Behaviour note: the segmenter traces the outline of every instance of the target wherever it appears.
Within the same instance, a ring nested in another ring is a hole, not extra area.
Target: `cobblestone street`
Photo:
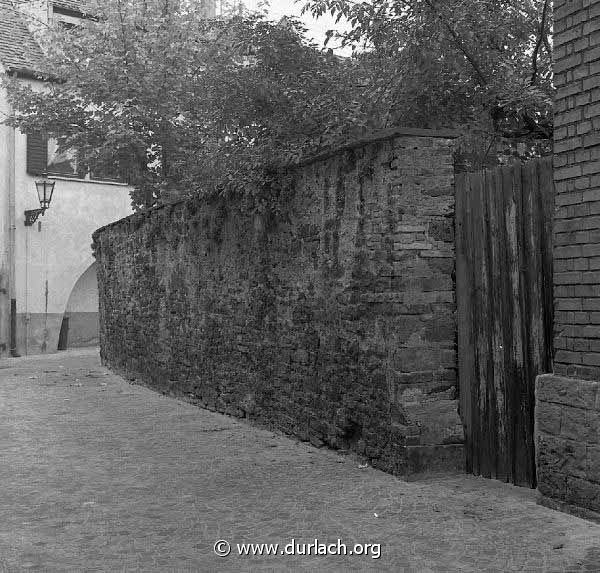
[[[0,511],[0,564],[2,571],[235,571],[239,570],[382,571],[600,571],[600,526],[535,505],[535,492],[469,476],[453,476],[409,483],[361,465],[357,459],[313,447],[132,385],[101,367],[96,349],[42,357],[3,360],[0,364],[0,429],[2,444]],[[356,544],[381,544],[379,560],[373,554],[345,556],[238,556],[238,543],[278,543],[283,547],[292,542],[344,543],[350,549]],[[216,540],[227,540],[233,549],[228,557],[217,557],[213,549]]]

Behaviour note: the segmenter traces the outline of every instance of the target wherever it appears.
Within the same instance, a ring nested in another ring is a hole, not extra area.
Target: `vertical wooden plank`
[[[527,485],[529,467],[528,466],[528,456],[529,389],[531,374],[532,352],[530,336],[532,320],[534,315],[531,296],[534,289],[531,283],[532,277],[531,269],[532,261],[530,244],[531,234],[531,224],[530,191],[533,184],[531,173],[531,162],[521,164],[521,207],[519,249],[519,257],[521,273],[520,296],[519,301],[522,319],[521,326],[523,350],[523,376],[520,380],[521,384],[519,388],[520,402],[518,425],[516,429],[520,448],[516,451],[520,456],[517,462],[515,478],[515,483],[519,485]]]
[[[487,243],[488,239],[484,185],[484,173],[477,173],[472,176],[474,205],[473,245],[475,286],[476,290],[475,303],[476,323],[475,328],[476,338],[474,342],[475,349],[477,385],[478,389],[476,407],[479,419],[477,440],[478,446],[479,473],[485,477],[492,477],[492,454],[490,450],[490,431],[488,386],[489,370],[489,289],[487,251]]]
[[[506,373],[507,384],[505,391],[505,396],[507,416],[507,452],[509,468],[510,481],[514,482],[515,466],[515,410],[518,406],[518,399],[515,395],[514,387],[518,372],[518,358],[520,346],[515,328],[519,326],[520,315],[518,302],[519,274],[517,236],[517,202],[515,198],[514,174],[512,167],[502,167],[505,232],[505,248],[506,252],[505,263],[506,267],[505,300],[507,313],[504,326],[505,331]]]
[[[524,225],[526,205],[523,201],[523,179],[526,174],[521,164],[517,163],[513,165],[513,185],[516,208],[516,223],[515,227],[516,237],[516,267],[515,282],[513,289],[515,298],[514,327],[515,375],[513,391],[514,407],[514,436],[515,440],[514,461],[514,483],[518,485],[527,485],[526,476],[529,461],[526,432],[527,423],[528,405],[527,391],[529,376],[527,323],[528,319],[527,265],[524,246],[526,229]]]
[[[502,407],[501,418],[504,424],[503,443],[503,470],[505,474],[505,481],[513,482],[513,432],[511,414],[511,399],[510,388],[513,378],[512,326],[513,306],[512,277],[512,262],[510,244],[509,231],[512,227],[511,218],[513,214],[512,187],[512,171],[508,168],[500,168],[498,172],[498,183],[499,226],[497,239],[501,247],[500,268],[499,296],[501,300],[502,318],[502,327],[501,336],[503,376],[502,385]]]
[[[470,343],[473,357],[473,383],[471,388],[470,405],[472,416],[471,438],[472,442],[472,466],[474,475],[480,475],[481,461],[481,446],[480,442],[481,428],[481,415],[479,407],[479,393],[480,387],[479,383],[478,350],[477,345],[479,316],[478,315],[479,301],[478,268],[479,263],[476,246],[476,225],[479,215],[479,201],[477,193],[476,174],[469,174],[469,203],[468,207],[469,225],[469,233],[468,237],[470,253],[470,260],[471,302],[472,326]]]
[[[534,398],[535,378],[540,368],[539,352],[541,316],[540,289],[539,241],[536,222],[536,197],[539,188],[538,161],[530,161],[522,166],[522,243],[521,247],[522,285],[521,299],[523,322],[524,385],[521,389],[522,400],[521,405],[522,416],[520,432],[522,437],[524,454],[524,462],[519,469],[518,485],[531,486],[534,480],[535,468],[533,433],[534,423]]]
[[[465,317],[465,336],[464,340],[465,356],[465,368],[468,373],[467,382],[469,386],[468,393],[465,397],[465,407],[469,414],[470,425],[468,429],[469,433],[467,443],[467,464],[469,471],[475,475],[479,475],[479,422],[478,396],[479,392],[477,369],[476,327],[477,323],[477,285],[475,269],[476,265],[476,255],[473,247],[474,237],[474,222],[476,218],[476,203],[477,199],[474,192],[473,173],[465,175],[464,217],[465,225],[464,241],[465,257],[468,265],[465,271],[465,283],[467,287],[463,294],[465,298],[465,304],[468,308],[468,313]]]
[[[494,282],[495,255],[496,239],[493,233],[495,218],[495,204],[493,200],[494,183],[493,173],[487,169],[484,173],[483,188],[483,210],[484,214],[482,244],[484,248],[484,265],[482,269],[484,273],[485,315],[486,322],[484,331],[485,337],[482,341],[485,355],[486,415],[486,450],[488,454],[489,473],[492,478],[497,478],[499,442],[498,419],[498,408],[496,386],[496,378],[498,374],[497,355],[494,348],[498,317],[497,312],[497,287]]]
[[[493,309],[492,307],[493,329],[491,343],[494,367],[494,377],[493,381],[495,400],[494,422],[496,430],[495,446],[496,450],[496,459],[495,478],[507,482],[510,478],[510,471],[507,448],[506,393],[506,361],[505,354],[506,290],[509,285],[506,274],[506,258],[505,254],[506,236],[504,212],[504,198],[502,190],[502,173],[501,169],[495,169],[490,175],[489,190],[490,194],[488,199],[493,210],[493,214],[490,218],[490,238],[492,258],[492,270],[491,277]]]
[[[456,232],[456,277],[458,345],[458,369],[460,414],[463,422],[465,437],[466,471],[473,473],[472,419],[471,396],[474,379],[473,371],[474,363],[472,340],[472,290],[470,246],[468,239],[470,221],[468,211],[468,206],[470,202],[470,185],[468,175],[464,173],[459,173],[456,178],[455,186]]]

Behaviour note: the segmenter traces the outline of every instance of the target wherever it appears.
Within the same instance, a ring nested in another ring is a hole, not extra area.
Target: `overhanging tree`
[[[62,148],[76,149],[81,162],[96,170],[115,163],[135,187],[132,197],[135,207],[150,206],[164,200],[205,193],[232,193],[254,198],[254,208],[265,202],[264,191],[273,180],[272,168],[364,126],[369,115],[368,105],[356,95],[360,89],[351,63],[307,44],[302,27],[292,19],[275,25],[257,14],[240,14],[224,19],[204,19],[192,0],[111,0],[89,5],[91,17],[73,29],[47,29],[43,43],[48,49],[42,72],[49,81],[44,92],[37,91],[18,81],[7,79],[5,85],[15,112],[14,123],[25,132],[40,131],[58,138]]]
[[[316,17],[328,12],[346,20],[350,25],[348,31],[331,35],[343,44],[360,48],[363,66],[372,71],[369,83],[375,99],[380,101],[384,121],[390,125],[416,125],[420,127],[458,127],[487,137],[491,143],[502,138],[519,139],[532,145],[537,141],[549,141],[552,133],[551,5],[549,0],[372,0],[368,1],[340,0],[297,0]]]
[[[353,58],[341,58],[308,44],[301,26],[291,19],[274,26],[258,15],[239,14],[223,19],[205,20],[193,0],[110,0],[89,4],[90,18],[74,29],[49,29],[43,44],[49,48],[44,66],[49,95],[37,92],[14,80],[4,81],[16,113],[14,123],[24,131],[42,131],[59,139],[60,146],[77,150],[80,162],[97,171],[115,163],[134,186],[133,203],[137,208],[192,194],[232,194],[249,199],[252,208],[266,207],[278,191],[273,169],[321,146],[343,141],[367,128],[396,126],[461,128],[470,167],[478,167],[497,154],[497,140],[521,138],[529,151],[551,135],[551,56],[549,3],[541,0],[374,0],[367,2],[340,0],[302,0],[317,17],[327,11],[347,18],[352,28],[337,39],[359,48]]]

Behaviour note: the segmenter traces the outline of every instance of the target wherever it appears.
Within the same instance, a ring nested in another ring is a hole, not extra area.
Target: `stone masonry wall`
[[[538,377],[536,405],[538,487],[545,503],[553,502],[570,511],[600,510],[600,463],[597,385],[600,373],[600,0],[554,0],[554,82],[556,86],[554,165],[555,169],[556,203],[554,226],[555,374]]]
[[[586,516],[586,512],[576,511],[579,507],[600,514],[600,413],[600,394],[598,390],[599,383],[557,376],[551,374],[537,377],[536,424],[538,455],[538,489],[542,495],[559,502],[559,506]]]
[[[139,213],[94,233],[100,295],[101,353],[104,363],[165,393],[182,396],[206,408],[242,417],[322,446],[352,450],[368,458],[374,466],[399,474],[463,467],[462,425],[457,413],[456,332],[454,283],[453,188],[452,140],[442,133],[407,131],[390,133],[305,163],[296,169],[286,215],[277,218],[248,217],[215,202],[190,201]]]

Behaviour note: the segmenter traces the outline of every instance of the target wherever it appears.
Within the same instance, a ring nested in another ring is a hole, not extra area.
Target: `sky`
[[[317,19],[312,18],[309,12],[301,17],[301,10],[306,1],[302,0],[297,3],[292,0],[270,0],[268,11],[269,17],[277,21],[283,16],[288,16],[293,15],[299,17],[308,29],[307,35],[315,41],[319,45],[323,45],[326,35],[326,31],[330,29],[342,29],[343,23],[335,24],[335,18],[328,14]],[[244,0],[245,5],[252,10],[257,9],[262,0]],[[342,55],[349,55],[352,50],[336,50],[336,52]]]

